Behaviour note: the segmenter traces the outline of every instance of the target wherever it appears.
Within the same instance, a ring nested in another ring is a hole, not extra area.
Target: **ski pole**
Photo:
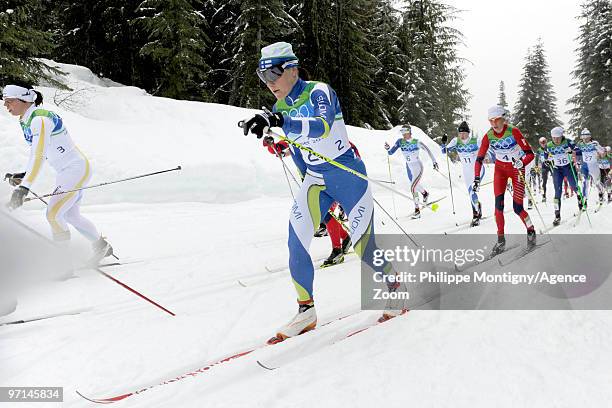
[[[175,314],[157,303],[144,295],[135,290],[127,285],[98,268],[94,268],[96,271],[109,279],[123,287],[133,293],[150,303],[161,309],[172,316],[176,316]]]
[[[41,201],[46,205],[48,206],[48,204],[41,196],[37,195],[34,191],[30,190],[28,191],[33,194],[35,198]]]
[[[412,236],[407,233],[401,226],[384,208],[374,197],[372,197],[375,204],[377,204],[380,209],[392,220],[395,224],[410,240],[416,247],[420,247],[419,246],[416,241],[412,238]]]
[[[287,167],[284,162],[282,155],[281,157],[282,152],[278,152],[275,147],[273,142],[272,144],[268,144],[268,146],[271,146],[274,152],[275,156],[279,158],[282,164],[283,169],[288,186],[292,197],[295,202],[295,196],[293,192],[289,178],[287,172]]]
[[[290,144],[319,158],[334,166],[339,168],[355,176],[391,191],[392,191],[403,197],[415,202],[414,198],[383,183],[377,181],[336,161],[325,156],[293,140],[269,130],[269,134],[287,142]],[[426,206],[433,212],[437,211],[438,207]],[[238,126],[242,127],[243,121],[238,122]]]
[[[525,178],[520,170],[521,169],[516,169],[518,173],[519,178],[526,188],[528,192],[529,196],[532,201],[537,212],[542,222],[543,226],[543,228],[546,228],[546,223],[545,223],[540,211],[534,198],[530,188],[528,184],[526,183]],[[513,163],[514,162],[521,159],[513,159]]]
[[[452,185],[450,167],[450,161],[448,156],[448,152],[446,152],[445,157],[446,155],[446,159],[448,172],[449,178],[448,176],[450,191],[451,195],[451,199],[452,205],[453,215],[456,215],[454,204],[454,198]]]
[[[390,162],[390,156],[387,154],[388,169],[389,173],[389,177],[391,184],[396,184],[393,182],[391,169]],[[397,218],[396,206],[394,196],[394,192],[392,192],[392,198],[394,212],[395,218],[396,220]]]
[[[57,195],[65,194],[84,190],[123,182],[155,175],[175,171],[182,170],[182,166],[177,166],[176,168],[164,170],[146,174],[108,182],[101,183],[94,185],[66,191],[61,191],[48,194],[41,196],[37,198],[27,198],[23,201],[25,202],[45,197],[49,197]]]
[[[284,167],[285,171],[285,173],[286,177],[288,172],[294,182],[298,187],[298,189],[301,185],[297,180],[294,175],[292,171],[288,167],[282,158],[281,157],[281,161]],[[335,215],[332,211],[328,210],[328,212],[333,218],[337,220],[346,232],[350,234],[350,232],[344,221]],[[290,188],[291,192],[292,190],[290,185]],[[295,201],[295,197],[293,197],[294,199]],[[293,196],[293,191],[292,194]]]
[[[568,158],[570,165],[569,163],[572,173],[572,174],[576,183],[577,192],[579,195],[580,200],[582,205],[582,208],[584,208],[585,202],[585,198],[579,185],[578,179],[575,172],[574,167],[573,161],[571,156],[568,152]],[[592,228],[592,226],[588,211],[585,210],[590,227]]]
[[[43,199],[39,196],[33,191],[29,189],[28,189],[30,193],[32,193],[35,197],[36,198],[43,202],[46,206],[47,205],[49,204]],[[4,182],[5,181],[11,177],[8,176],[13,176],[9,173],[7,173],[4,178]]]

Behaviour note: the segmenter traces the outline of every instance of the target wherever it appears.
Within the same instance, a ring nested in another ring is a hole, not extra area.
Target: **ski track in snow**
[[[0,386],[63,386],[65,402],[56,406],[84,407],[93,405],[74,394],[77,389],[90,397],[109,397],[150,385],[203,366],[212,361],[261,344],[295,313],[295,292],[287,270],[266,275],[266,269],[287,265],[287,224],[291,200],[280,165],[254,137],[243,137],[235,123],[252,112],[240,108],[151,97],[139,89],[101,82],[83,68],[63,65],[73,83],[89,87],[89,101],[74,113],[46,103],[47,108],[58,111],[78,145],[92,161],[94,172],[92,184],[182,165],[183,172],[91,190],[85,196],[83,210],[109,238],[121,258],[142,261],[105,270],[176,313],[172,318],[92,271],[78,270],[76,279],[39,285],[20,294],[17,311],[0,319],[0,323],[79,309],[82,313],[0,327]],[[391,406],[489,406],[506,407],[603,405],[612,399],[612,348],[612,317],[608,311],[415,311],[337,343],[336,338],[376,317],[378,312],[364,312],[303,337],[262,350],[179,382],[157,387],[116,404],[132,407],[280,407]],[[360,265],[348,255],[344,264],[315,271],[315,293],[320,323],[359,308]],[[407,220],[414,206],[397,195],[395,199],[399,222],[408,233],[442,233],[471,218],[469,200],[454,182],[456,217],[452,214],[450,196],[443,200],[437,213],[425,209],[420,220]],[[391,131],[373,131],[349,127],[349,138],[358,146],[371,178],[389,179],[384,141],[391,143],[399,136]],[[0,117],[0,160],[5,171],[19,170],[28,156],[17,121],[2,110]],[[556,233],[608,233],[612,226],[612,206],[604,206],[600,212],[583,216],[577,228],[569,221],[550,231],[553,238]],[[487,220],[461,233],[495,233],[491,184],[479,192]],[[14,215],[39,231],[49,234],[41,204],[32,202]],[[433,171],[426,154],[423,182],[433,197],[448,195],[448,180]],[[390,159],[397,189],[409,191],[403,160],[398,153]],[[285,350],[304,349],[297,358],[288,353],[279,370],[267,371],[254,364],[256,360],[281,361]],[[376,232],[399,234],[397,227],[376,207]],[[329,254],[329,237],[314,238],[310,253],[316,258]],[[34,189],[39,194],[52,189],[52,171],[47,167]],[[506,214],[506,233],[524,233],[519,218],[511,211]],[[388,191],[373,186],[375,197],[393,215],[392,198]],[[553,221],[552,197],[547,204],[537,202],[547,227]],[[563,218],[569,218],[576,209],[576,199],[563,200]],[[417,129],[416,134],[444,162],[434,143]],[[535,209],[529,212],[537,230],[545,228]],[[245,288],[238,285],[239,278],[258,282]],[[0,197],[9,197],[10,187],[1,184]],[[53,89],[43,88],[47,100],[52,101]],[[74,233],[76,247],[88,245]],[[460,175],[459,165],[451,165],[453,177]],[[506,194],[506,209],[512,209],[510,194]],[[485,183],[494,173],[489,167]]]

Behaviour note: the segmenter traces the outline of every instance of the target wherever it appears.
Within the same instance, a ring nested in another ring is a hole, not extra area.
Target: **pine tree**
[[[384,120],[385,127],[389,128],[399,123],[399,106],[400,96],[405,86],[405,69],[406,57],[401,52],[398,46],[398,33],[400,22],[399,13],[388,0],[379,0],[374,3],[375,11],[372,21],[372,28],[370,34],[370,42],[372,46],[372,51],[378,62],[372,85],[381,101],[381,106],[378,113]]]
[[[505,84],[504,81],[500,81],[499,90],[498,105],[502,107],[507,108],[508,106],[506,98],[505,88]]]
[[[59,44],[54,54],[55,59],[63,62],[86,66],[99,76],[109,78],[127,85],[136,85],[146,88],[148,83],[139,80],[139,72],[143,72],[142,62],[137,53],[144,42],[143,38],[138,38],[137,29],[132,23],[136,17],[136,9],[142,0],[102,0],[91,3],[62,0],[55,0],[55,6],[49,13],[56,22],[56,27],[54,31]],[[150,65],[146,67],[146,75],[141,75],[147,80],[153,72]]]
[[[518,94],[518,100],[514,108],[514,114],[513,118],[514,124],[530,137],[530,142],[535,143],[537,136],[541,136],[549,133],[552,128],[561,125],[556,113],[556,99],[553,88],[550,82],[548,65],[545,57],[544,48],[540,39],[533,49],[528,51]]]
[[[259,109],[263,106],[271,106],[274,102],[274,97],[256,75],[261,48],[272,43],[286,40],[294,33],[298,26],[297,22],[285,11],[282,0],[231,0],[232,3],[239,5],[239,12],[230,41],[231,53],[230,68],[229,72],[231,84],[229,104],[239,106]]]
[[[58,87],[65,87],[53,77],[61,72],[56,69],[48,67],[37,58],[50,56],[53,49],[52,38],[51,34],[40,30],[34,27],[34,17],[39,5],[36,1],[28,0],[18,1],[0,1],[0,83],[4,84],[20,81],[33,84],[37,84],[43,81]]]
[[[335,45],[336,53],[334,60],[335,66],[330,82],[332,86],[336,91],[342,105],[344,119],[347,124],[362,126],[366,124],[375,128],[384,128],[388,125],[379,113],[382,109],[381,99],[373,89],[372,80],[379,68],[379,62],[370,51],[372,45],[368,33],[374,13],[373,7],[375,3],[368,0],[353,0],[355,1],[338,2],[336,6],[337,41]]]
[[[230,33],[234,30],[234,25],[240,11],[240,3],[224,0],[208,0],[204,2],[201,12],[209,23],[207,33],[210,40],[210,45],[207,59],[210,70],[206,82],[206,87],[211,97],[211,101],[223,104],[228,104],[230,99],[230,94],[232,86],[232,78],[231,74],[232,66],[232,49]]]
[[[136,20],[136,24],[142,27],[147,34],[147,42],[140,50],[140,55],[154,62],[158,71],[152,93],[156,95],[178,99],[203,100],[207,99],[207,93],[204,87],[207,73],[209,69],[205,59],[206,51],[209,40],[205,32],[205,17],[195,9],[202,6],[198,0],[144,0],[136,10],[143,16]]]
[[[578,60],[573,75],[575,79],[573,86],[577,89],[577,93],[568,102],[574,106],[568,111],[571,115],[570,128],[577,132],[584,127],[589,128],[593,135],[607,144],[612,143],[612,2],[608,0],[589,0],[582,5],[582,11],[579,17],[582,21],[579,35]]]
[[[291,1],[287,2],[292,15],[299,24],[300,30],[295,31],[295,36],[294,50],[300,58],[300,65],[306,69],[310,75],[311,79],[324,82],[330,83],[335,70],[335,58],[336,52],[335,48],[337,33],[335,10],[336,6],[332,0],[306,0],[302,1]]]
[[[408,59],[405,76],[406,86],[402,95],[402,104],[400,108],[401,121],[415,124],[429,134],[452,133],[455,129],[455,123],[463,118],[469,95],[463,87],[464,75],[457,53],[457,47],[462,41],[461,33],[447,24],[456,16],[457,10],[436,0],[408,0],[399,34],[400,38],[400,50]]]

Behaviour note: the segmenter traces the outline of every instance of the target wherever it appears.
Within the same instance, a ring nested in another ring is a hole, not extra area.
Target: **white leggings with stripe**
[[[68,224],[72,226],[89,240],[92,241],[99,239],[100,235],[94,224],[89,220],[83,217],[80,212],[80,205],[83,194],[81,191],[52,196],[49,202],[46,216],[51,227],[54,239],[58,241],[70,240],[70,232]],[[72,161],[68,166],[57,173],[56,180],[56,187],[55,192],[62,191],[67,191],[84,187],[87,185],[91,177],[91,166],[86,158],[80,160]]]
[[[418,209],[420,201],[418,193],[423,193],[426,191],[420,182],[423,174],[423,165],[421,161],[417,160],[406,164],[407,174],[411,184],[410,189],[412,194],[415,199],[415,204]]]

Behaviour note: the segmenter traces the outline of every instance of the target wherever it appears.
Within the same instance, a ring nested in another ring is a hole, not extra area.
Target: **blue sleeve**
[[[393,155],[400,146],[401,140],[402,139],[398,139],[394,145],[391,148],[388,152],[389,155]]]
[[[283,131],[287,134],[291,133],[312,138],[324,138],[328,136],[336,115],[338,106],[337,99],[334,92],[325,84],[318,84],[310,94],[310,99],[314,107],[314,111],[312,117],[295,118],[285,117],[283,127]]]
[[[442,154],[446,154],[449,152],[456,151],[457,139],[455,138],[453,138],[447,145],[443,144],[442,143],[441,148]]]

